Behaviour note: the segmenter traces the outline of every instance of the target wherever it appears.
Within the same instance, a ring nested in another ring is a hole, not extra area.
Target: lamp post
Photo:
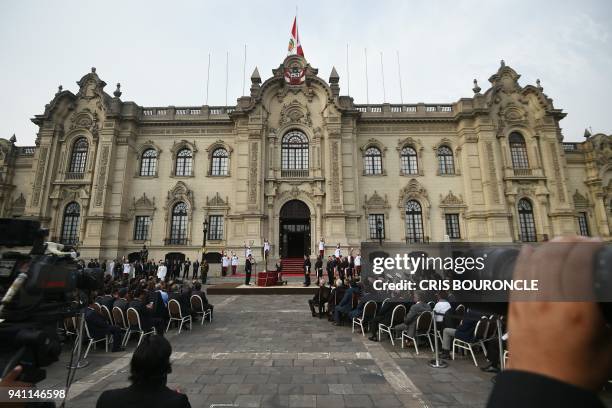
[[[382,232],[382,221],[378,219],[376,227],[377,235],[379,241],[379,245],[382,246],[382,239],[383,241]]]
[[[203,235],[202,254],[202,263],[204,260],[205,254],[206,238],[208,230],[208,222],[206,218],[205,219],[203,223]]]

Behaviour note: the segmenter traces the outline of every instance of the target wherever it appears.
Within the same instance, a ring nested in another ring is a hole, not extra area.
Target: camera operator
[[[96,404],[96,408],[129,408],[133,407],[164,408],[190,408],[191,406],[186,395],[167,387],[167,377],[171,372],[170,356],[172,351],[170,343],[164,337],[157,335],[145,337],[132,356],[130,372],[130,378],[132,385],[127,388],[103,391]]]
[[[509,368],[498,376],[488,403],[490,408],[553,406],[557,408],[572,407],[604,407],[596,394],[609,378],[612,371],[612,335],[598,304],[594,302],[553,302],[533,301],[536,294],[512,292],[510,299],[508,324]],[[514,272],[514,279],[540,279],[541,285],[567,297],[593,299],[592,273],[594,254],[604,245],[600,240],[581,237],[555,238],[536,249],[526,246],[521,250]],[[561,242],[565,245],[554,245]]]

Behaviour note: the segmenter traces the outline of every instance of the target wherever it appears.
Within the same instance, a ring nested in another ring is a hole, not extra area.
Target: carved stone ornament
[[[137,200],[134,196],[133,201],[132,209],[136,210],[155,210],[155,197],[152,198],[152,199],[147,196],[146,193],[142,193],[144,194],[139,198]]]
[[[440,204],[441,206],[450,207],[456,207],[465,206],[463,199],[461,195],[457,196],[458,195],[454,195],[452,191],[449,191],[447,195],[445,196],[444,197],[441,193],[440,196]]]
[[[172,190],[169,191],[167,198],[168,204],[172,204],[178,201],[186,201],[191,207],[193,204],[193,193],[183,181],[179,181]]]
[[[377,193],[376,189],[373,194],[369,198],[366,194],[364,201],[365,203],[364,208],[372,209],[373,208],[390,208],[388,201],[387,194],[383,197]]]
[[[573,198],[574,204],[576,208],[580,207],[582,208],[587,207],[589,206],[589,202],[587,198],[581,194],[577,189],[573,196]]]
[[[425,188],[415,179],[411,179],[405,187],[400,190],[398,202],[398,207],[403,208],[407,200],[412,199],[416,199],[420,201],[428,202],[428,194]]]
[[[216,195],[211,198],[207,196],[206,201],[206,207],[227,207],[229,200],[227,196],[225,200],[223,200],[223,199],[217,191]]]
[[[15,216],[23,215],[24,211],[25,211],[26,201],[24,196],[21,192],[19,196],[12,203],[12,215]]]
[[[312,122],[310,113],[307,107],[302,105],[301,103],[294,99],[292,102],[283,105],[280,115],[279,123],[279,127],[289,124],[302,124],[309,127],[312,126]]]
[[[89,130],[92,134],[97,135],[99,128],[99,117],[97,112],[93,112],[87,108],[80,112],[73,115],[70,121],[71,122],[69,128],[70,130],[77,129],[84,129]]]

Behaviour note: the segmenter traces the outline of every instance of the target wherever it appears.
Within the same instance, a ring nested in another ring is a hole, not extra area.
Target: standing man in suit
[[[253,265],[255,263],[253,259],[251,254],[249,254],[245,262],[245,285],[250,285],[250,282]]]
[[[326,267],[328,278],[328,284],[331,286],[329,287],[333,286],[334,282],[334,275],[335,263],[333,258],[330,254],[327,259]]]
[[[115,352],[121,351],[121,330],[117,327],[110,324],[99,314],[98,314],[94,308],[94,301],[92,297],[88,301],[88,305],[85,311],[85,320],[91,336],[95,339],[99,339],[111,334],[113,341],[112,351]]]
[[[204,258],[200,267],[201,271],[201,274],[202,284],[206,284],[207,280],[207,276],[209,271],[209,265],[205,257]]]
[[[198,277],[199,270],[200,266],[199,261],[196,259],[193,263],[193,280],[196,280]]]
[[[303,285],[306,286],[310,286],[311,280],[310,281],[311,266],[311,262],[309,256],[305,254],[304,257],[303,267],[304,273],[304,281]]]

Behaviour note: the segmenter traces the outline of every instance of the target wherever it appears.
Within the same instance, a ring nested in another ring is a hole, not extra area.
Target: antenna
[[[381,71],[382,79],[383,97],[383,102],[386,103],[386,96],[385,83],[384,74],[383,57],[383,53],[381,50],[380,55]]]
[[[245,43],[244,48],[243,69],[243,75],[242,92],[242,96],[246,95],[245,94],[245,87],[246,73],[245,69],[246,69],[247,48],[247,46]]]
[[[400,101],[402,105],[403,103],[403,94],[401,76],[401,72],[399,55],[399,51],[397,49],[396,52],[397,57],[398,77],[399,81]]]
[[[346,47],[346,61],[347,81],[347,95],[350,95],[350,80],[349,61],[349,46],[347,42]]]
[[[367,52],[367,48],[364,48],[365,62],[365,72],[366,92],[366,103],[369,104],[369,92],[368,73],[368,69]]]
[[[207,79],[206,82],[206,103],[205,103],[208,107],[209,95],[209,87],[210,71],[211,55],[209,51],[208,58]]]
[[[230,52],[226,51],[226,67],[225,86],[225,106],[227,106],[228,98],[228,71],[229,57],[229,53]]]

